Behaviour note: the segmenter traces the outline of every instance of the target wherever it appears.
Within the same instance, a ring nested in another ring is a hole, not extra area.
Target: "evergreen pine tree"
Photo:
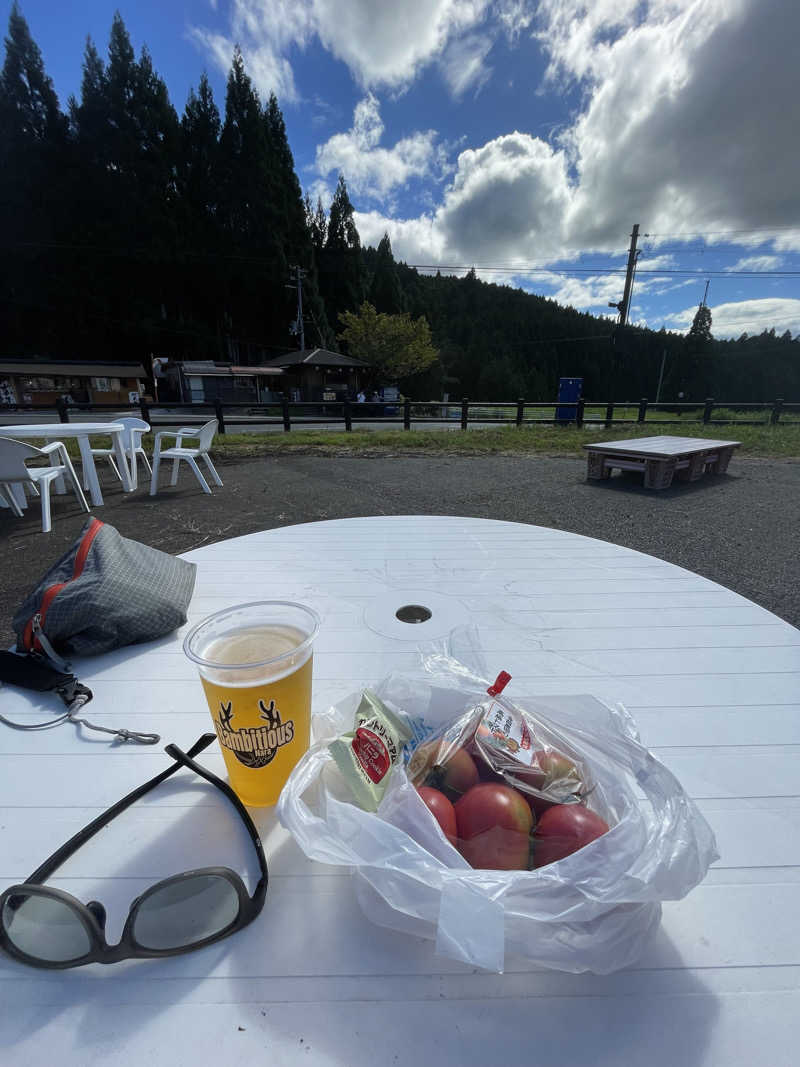
[[[385,233],[378,246],[375,261],[375,267],[369,290],[369,302],[380,312],[391,314],[397,314],[405,310],[402,292],[388,233]]]
[[[64,172],[67,126],[51,80],[46,73],[41,53],[17,4],[11,5],[3,68],[0,72],[0,229],[4,242],[14,250],[0,262],[0,291],[3,295],[3,342],[9,352],[50,351],[55,345],[51,304],[59,298],[58,277],[59,252],[50,246],[59,240],[61,215],[68,209],[64,192]]]
[[[0,140],[4,154],[34,143],[54,142],[65,134],[66,126],[51,79],[46,74],[40,50],[31,37],[29,28],[15,0],[10,13],[4,65],[0,74]]]
[[[340,314],[346,311],[353,311],[359,307],[364,297],[364,272],[360,240],[354,218],[354,210],[349,198],[344,177],[340,174],[328,217],[325,245],[320,255],[320,288],[325,304],[328,322],[338,323]]]

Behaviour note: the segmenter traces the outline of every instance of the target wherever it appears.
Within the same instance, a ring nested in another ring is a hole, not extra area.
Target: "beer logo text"
[[[219,720],[215,720],[215,728],[220,744],[232,752],[243,765],[249,768],[262,768],[271,762],[279,748],[291,742],[294,736],[294,725],[292,720],[283,721],[274,701],[270,700],[267,706],[259,699],[260,718],[264,721],[264,725],[236,728],[231,724],[235,715],[232,709],[232,702],[220,702]]]

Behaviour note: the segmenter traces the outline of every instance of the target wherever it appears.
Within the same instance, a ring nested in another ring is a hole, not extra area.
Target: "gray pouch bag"
[[[117,739],[147,744],[158,743],[159,735],[100,726],[76,715],[92,698],[92,691],[78,681],[65,657],[72,654],[86,656],[103,653],[126,645],[152,640],[185,624],[196,577],[195,565],[119,535],[116,528],[91,518],[76,543],[51,568],[21,606],[12,621],[17,638],[17,652],[0,652],[0,681],[40,691],[51,690],[62,699],[68,710],[55,718],[41,723],[17,723],[0,714],[0,721],[19,730],[37,730],[68,722],[112,735]]]
[[[94,655],[127,645],[151,640],[170,632],[185,623],[195,581],[195,565],[123,536],[112,526],[91,518],[87,523],[78,541],[56,562],[22,604],[13,619],[18,651],[50,651],[47,645],[62,655]]]

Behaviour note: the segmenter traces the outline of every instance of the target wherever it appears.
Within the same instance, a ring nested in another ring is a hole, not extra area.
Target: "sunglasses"
[[[185,753],[172,743],[164,749],[175,763],[119,801],[64,844],[22,884],[14,885],[0,894],[0,947],[13,958],[38,968],[63,969],[95,962],[110,964],[124,959],[168,957],[199,949],[226,937],[250,923],[263,909],[268,883],[268,868],[258,832],[243,804],[229,785],[192,759],[216,740],[216,734],[206,733]],[[109,945],[105,938],[106,909],[96,900],[85,904],[67,892],[42,885],[64,861],[118,815],[184,766],[188,768],[222,791],[235,808],[244,823],[257,854],[261,875],[251,898],[237,872],[225,867],[209,867],[187,871],[155,883],[132,902],[119,945]]]

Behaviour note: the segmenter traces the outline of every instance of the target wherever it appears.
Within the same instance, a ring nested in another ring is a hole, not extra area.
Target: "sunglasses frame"
[[[263,908],[268,885],[268,870],[262,844],[256,828],[247,810],[228,784],[194,761],[194,757],[216,740],[215,733],[204,734],[186,754],[175,745],[166,746],[165,751],[175,761],[172,766],[127,795],[66,842],[23,883],[9,887],[0,896],[0,948],[14,959],[39,969],[62,970],[95,962],[109,964],[132,958],[159,958],[186,954],[221,940],[252,922]],[[184,766],[192,770],[222,791],[233,804],[244,823],[258,856],[261,876],[251,897],[240,876],[228,867],[207,867],[189,870],[162,880],[149,887],[132,902],[119,943],[111,946],[105,939],[105,907],[97,902],[83,903],[68,892],[42,884],[62,863],[103,827],[132,804]],[[142,905],[154,892],[199,876],[212,876],[224,879],[236,890],[238,901],[238,911],[235,919],[217,933],[184,946],[165,949],[148,948],[138,943],[134,936],[135,922]],[[36,896],[59,901],[68,906],[81,922],[89,938],[90,950],[82,956],[66,961],[50,961],[31,956],[16,947],[6,931],[3,919],[6,903],[16,896]]]

